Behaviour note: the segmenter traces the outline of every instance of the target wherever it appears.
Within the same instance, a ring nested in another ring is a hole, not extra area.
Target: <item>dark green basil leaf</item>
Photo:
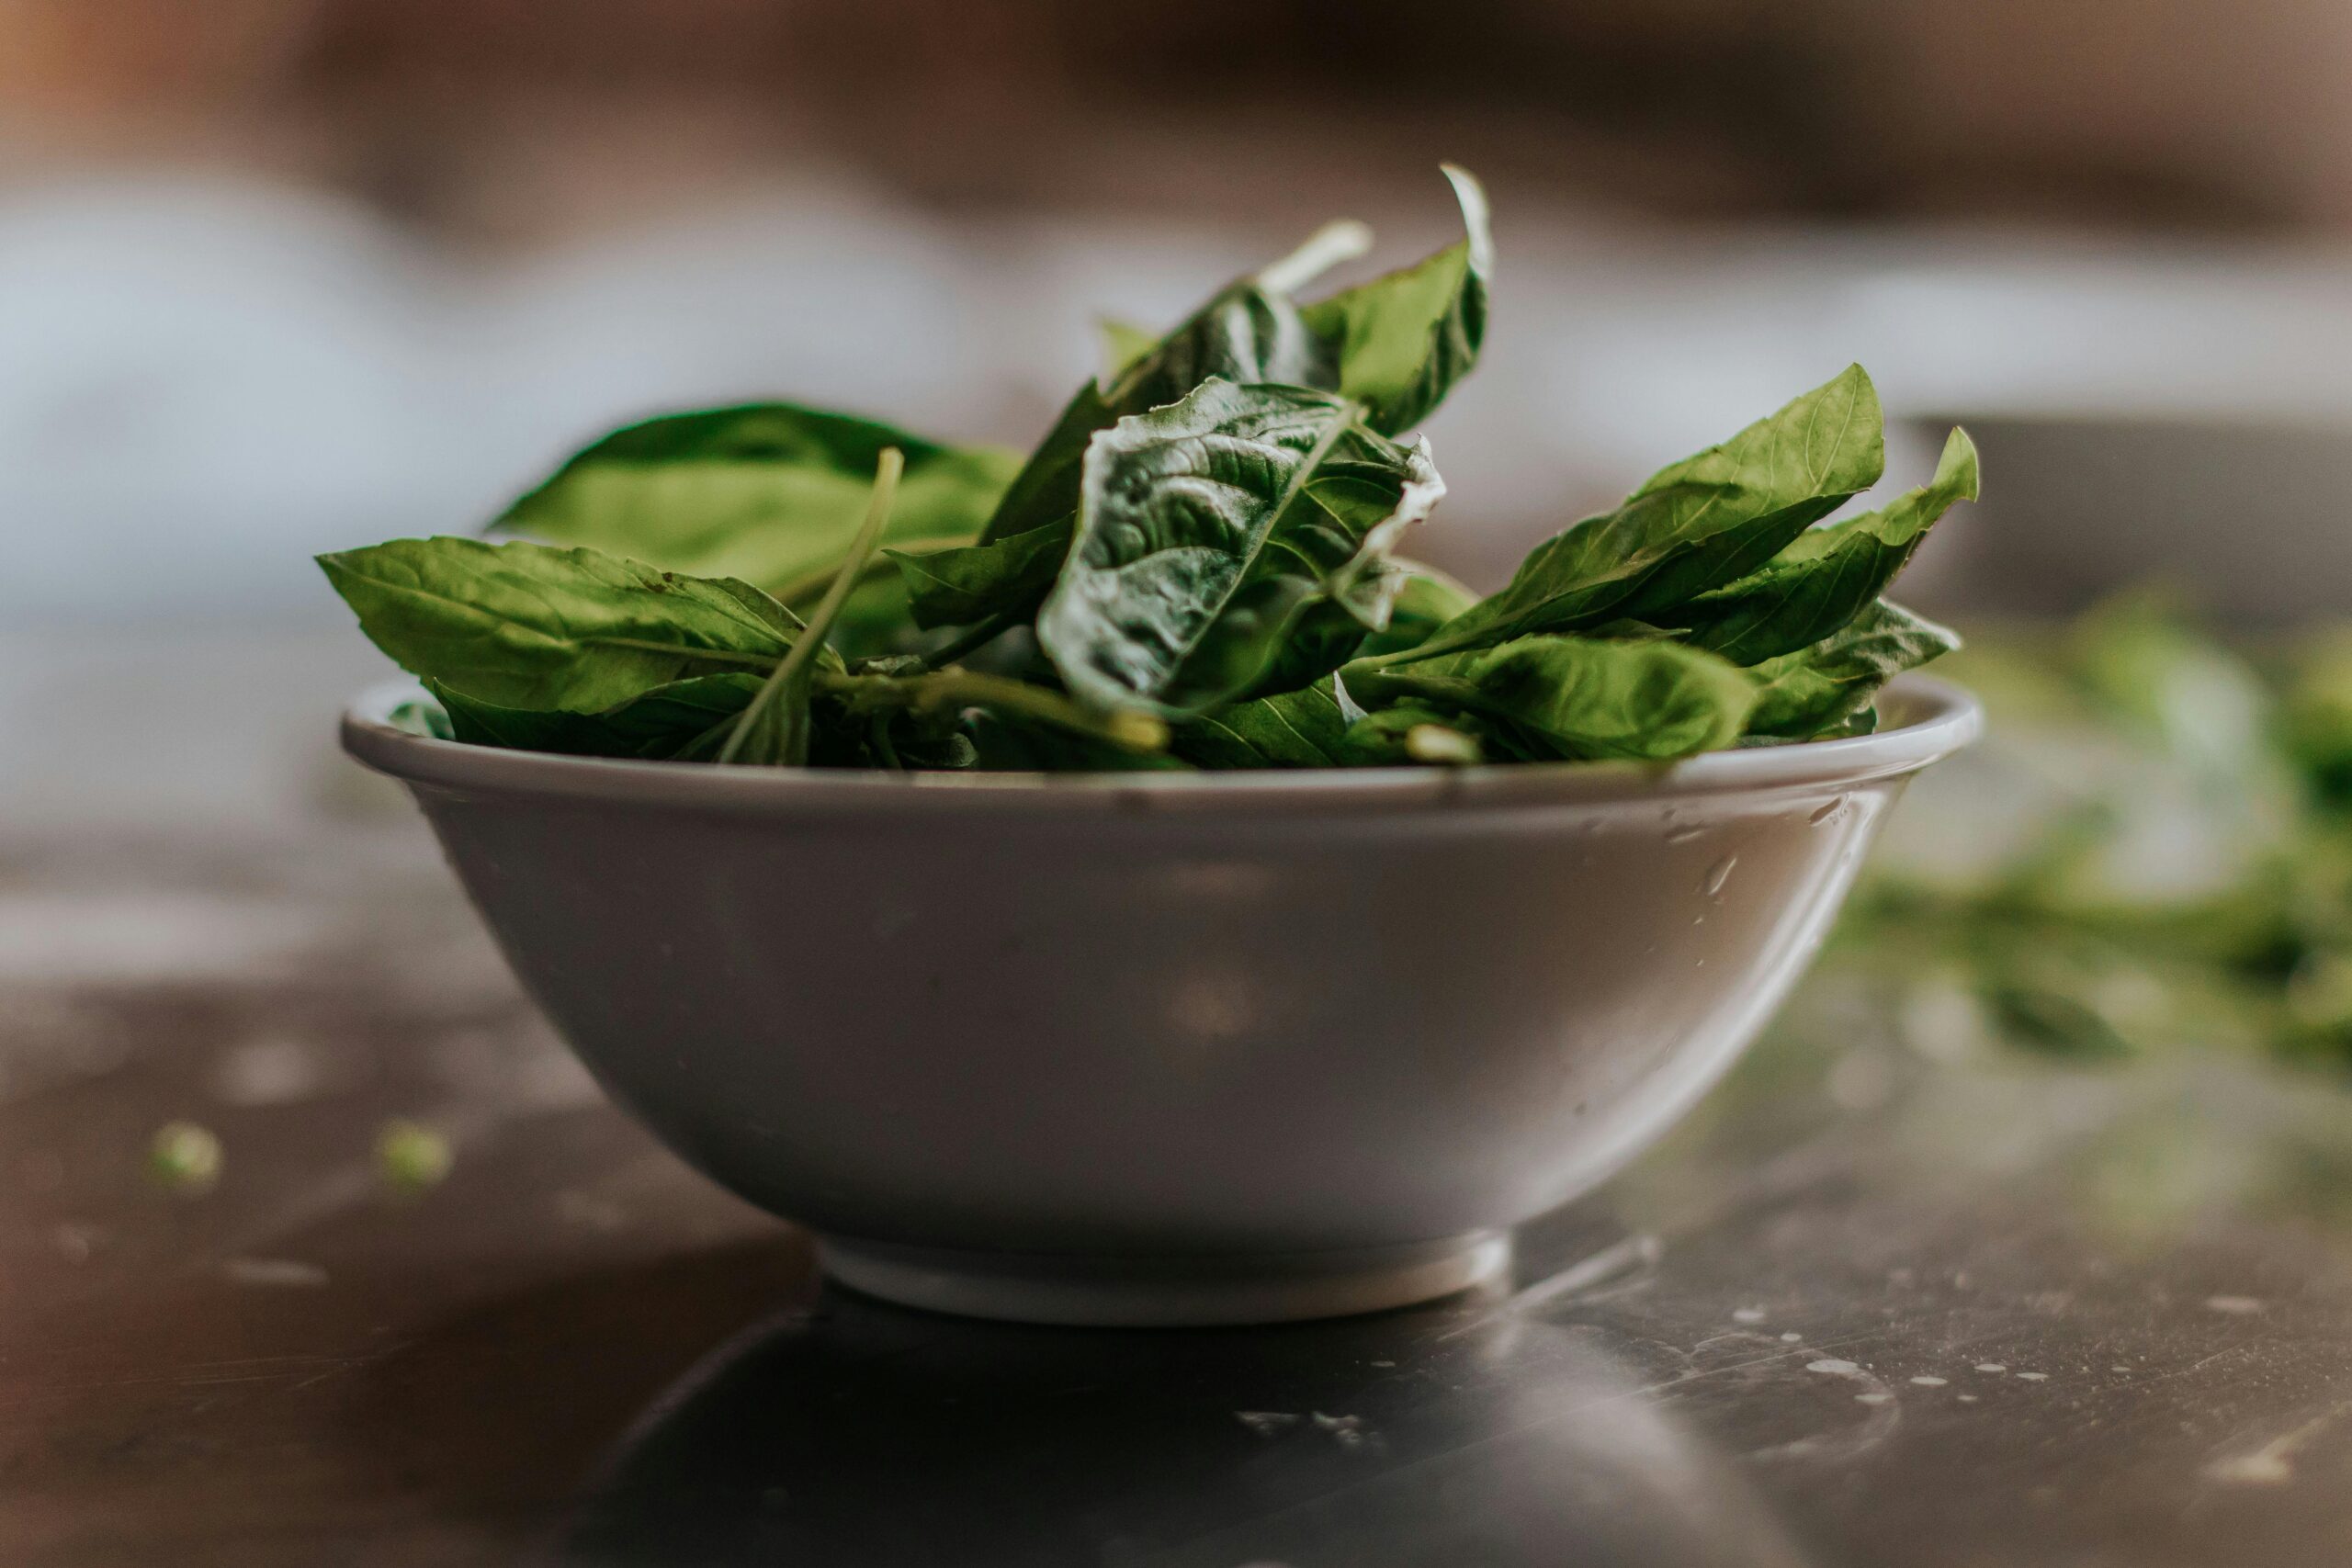
[[[1752,735],[1797,739],[1811,739],[1838,728],[1871,704],[1879,689],[1894,675],[1924,664],[1961,646],[1957,634],[1883,599],[1870,604],[1845,627],[1813,647],[1758,664],[1750,672],[1758,683],[1758,702],[1747,726]]]
[[[1300,691],[1337,671],[1361,653],[1369,634],[1360,616],[1346,604],[1325,599],[1302,610],[1267,670],[1243,693],[1243,701]]]
[[[1320,602],[1340,604],[1370,628],[1384,619],[1393,592],[1381,565],[1401,533],[1429,513],[1444,489],[1424,453],[1396,445],[1363,427],[1357,404],[1301,388],[1235,385],[1213,378],[1176,405],[1125,419],[1093,443],[1088,457],[1079,537],[1037,623],[1039,640],[1072,694],[1097,705],[1135,707],[1177,718],[1200,714],[1248,691],[1270,670],[1303,612]]]
[[[1266,382],[1330,389],[1340,378],[1335,344],[1306,329],[1290,291],[1326,267],[1358,253],[1369,240],[1357,224],[1329,224],[1292,255],[1258,275],[1228,284],[1172,331],[1156,338],[1137,328],[1103,324],[1114,374],[1082,384],[1012,481],[971,552],[947,551],[933,570],[940,581],[953,583],[958,615],[949,616],[949,599],[917,594],[913,612],[926,627],[1030,613],[1043,601],[1074,532],[1086,449],[1093,436],[1124,418],[1178,401],[1212,377],[1240,384]],[[1033,533],[1046,536],[1017,552],[988,549]]]
[[[698,676],[656,687],[599,714],[521,709],[484,702],[435,681],[427,683],[447,712],[455,739],[471,743],[567,754],[661,760],[707,760],[723,743],[728,728],[761,687],[761,679],[747,672]]]
[[[1466,765],[1483,761],[1527,760],[1518,743],[1506,735],[1505,728],[1480,716],[1410,699],[1360,717],[1346,729],[1337,754],[1340,762],[1356,766]]]
[[[1093,435],[1125,418],[1175,402],[1211,378],[1341,390],[1361,385],[1372,428],[1390,434],[1417,423],[1475,364],[1483,336],[1491,255],[1483,191],[1467,173],[1448,166],[1470,232],[1464,242],[1408,268],[1341,293],[1302,312],[1290,293],[1325,267],[1361,251],[1370,241],[1359,224],[1329,224],[1290,258],[1227,286],[1172,332],[1155,341],[1133,327],[1104,322],[1107,352],[1119,367],[1110,378],[1082,385],[1010,486],[974,549],[933,558],[933,576],[955,585],[953,597],[924,596],[913,580],[915,616],[926,627],[1029,613],[1051,587],[1037,568],[1050,555],[1057,565],[1074,531],[1085,453]],[[1048,536],[1020,553],[986,553],[984,547],[1041,531]]]
[[[1573,630],[1620,618],[1649,619],[1705,591],[1747,575],[1786,547],[1798,535],[1878,479],[1883,465],[1882,413],[1874,388],[1856,365],[1731,439],[1658,472],[1615,511],[1581,522],[1532,551],[1506,588],[1456,617],[1422,645],[1430,652],[1484,647],[1532,632]]]
[[[985,545],[1047,527],[1069,528],[1078,506],[1082,468],[1091,438],[1121,419],[1175,402],[1212,378],[1242,384],[1270,382],[1312,387],[1335,385],[1338,378],[1329,346],[1306,330],[1293,301],[1249,278],[1230,284],[1107,383],[1088,382],[1080,389],[1007,490],[978,541]]]
[[[1014,711],[981,707],[965,716],[965,730],[975,747],[971,767],[978,771],[1109,773],[1155,771],[1189,771],[1192,764],[1169,752],[1135,750],[1105,738],[1085,734]]]
[[[1975,448],[1963,430],[1952,430],[1932,480],[1878,511],[1804,532],[1759,571],[1694,599],[1657,618],[1660,625],[1678,630],[1684,640],[1749,666],[1811,646],[1843,627],[1881,592],[1907,562],[1932,525],[1954,503],[1977,498],[1980,468]]]
[[[1717,656],[1665,641],[1626,642],[1539,635],[1494,648],[1371,669],[1353,668],[1344,676],[1350,694],[1370,706],[1413,701],[1501,720],[1521,738],[1545,742],[1561,757],[1665,761],[1728,745],[1739,736],[1758,696],[1747,676]]]
[[[1170,747],[1173,754],[1199,767],[1219,769],[1301,768],[1341,765],[1340,749],[1348,725],[1328,678],[1305,688],[1239,704],[1174,728]]]
[[[1336,347],[1339,392],[1366,405],[1372,428],[1392,435],[1411,429],[1434,411],[1453,386],[1476,367],[1486,328],[1493,254],[1487,199],[1477,181],[1466,171],[1450,164],[1442,166],[1461,206],[1466,233],[1464,240],[1409,266],[1303,308],[1306,327]]]
[[[1346,595],[1312,604],[1301,614],[1272,665],[1246,694],[1249,699],[1297,691],[1339,670],[1350,660],[1386,647],[1408,646],[1476,597],[1449,580],[1442,588],[1428,575],[1430,570],[1379,558],[1375,545]],[[1400,614],[1421,616],[1423,622],[1395,643],[1388,639]],[[1364,504],[1395,506],[1394,499],[1380,501],[1381,491],[1369,491]],[[1345,502],[1345,494],[1317,487],[1317,495],[1333,494],[1335,506]]]
[[[804,584],[815,592],[858,528],[880,452],[893,446],[906,453],[907,470],[886,541],[968,540],[990,515],[1019,465],[1016,455],[992,447],[947,447],[877,423],[782,403],[763,403],[660,417],[624,428],[587,446],[507,510],[492,526],[556,543],[587,546],[695,575],[739,577],[782,594]]]
[[[1067,528],[1044,528],[976,546],[922,553],[887,551],[899,570],[914,623],[926,629],[981,622],[1010,604],[1040,604],[1049,592],[1068,553],[1070,533]]]
[[[495,545],[461,537],[399,541],[318,558],[320,564],[376,645],[410,672],[485,702],[518,708],[598,712],[689,676],[772,668],[798,634],[791,613],[749,583],[684,576],[590,549],[561,549],[522,542]]]

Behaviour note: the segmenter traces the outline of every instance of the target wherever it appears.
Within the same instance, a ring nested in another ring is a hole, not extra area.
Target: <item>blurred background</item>
[[[1430,429],[1452,494],[1414,550],[1488,588],[1540,537],[1860,359],[1892,414],[1887,489],[1921,482],[1951,421],[1982,447],[1986,498],[1941,522],[1901,592],[1970,637],[1942,672],[1986,696],[1992,735],[1911,792],[1830,947],[1762,1050],[1605,1203],[1750,1291],[1781,1278],[1826,1342],[1870,1344],[1896,1303],[1981,1293],[1912,1319],[1942,1353],[2010,1325],[2090,1367],[2151,1344],[2177,1404],[2142,1405],[2060,1365],[2068,1453],[2113,1447],[2120,1415],[2164,1413],[2165,1455],[2217,1443],[2266,1515],[2230,1512],[2191,1461],[2148,1473],[2208,1531],[2311,1515],[2341,1467],[2344,1396],[2339,1310],[2295,1317],[2306,1254],[2352,1281],[2352,1096],[2324,1089],[2352,1059],[2352,0],[0,0],[0,1353],[20,1452],[0,1455],[0,1531],[86,1527],[96,1562],[275,1562],[237,1509],[304,1562],[334,1551],[288,1520],[453,1533],[368,1562],[460,1562],[447,1502],[519,1529],[517,1462],[557,1497],[632,1409],[782,1287],[715,1245],[773,1234],[601,1113],[460,903],[409,802],[335,750],[336,708],[388,671],[308,558],[316,551],[474,527],[571,449],[618,422],[665,409],[775,396],[869,413],[942,438],[1029,445],[1096,359],[1097,313],[1158,325],[1340,215],[1374,224],[1383,269],[1459,234],[1441,160],[1475,169],[1492,193],[1499,258],[1486,358]],[[2128,1496],[2029,1428],[1935,1460],[2047,1553],[2131,1551],[2064,1531]],[[1792,1468],[1789,1443],[1756,1476],[1888,1519],[1863,1472]],[[440,1203],[374,1199],[377,1166],[418,1146],[457,1162]],[[150,1161],[207,1134],[228,1180],[202,1203],[150,1179]],[[1758,1389],[1681,1361],[1653,1386],[1705,1382],[1751,1450]],[[2310,1360],[2246,1359],[2222,1333],[2307,1335]],[[2153,1276],[2108,1262],[2172,1253],[2192,1238],[2220,1261]],[[641,1279],[616,1262],[677,1253],[690,1268]],[[1670,1304],[1641,1355],[1684,1344]],[[1917,1404],[1905,1440],[1959,1429]]]

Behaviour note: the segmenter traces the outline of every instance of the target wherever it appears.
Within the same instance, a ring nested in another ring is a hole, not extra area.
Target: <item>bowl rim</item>
[[[1666,765],[1600,761],[1374,768],[1096,773],[922,773],[759,767],[595,758],[507,750],[415,735],[389,722],[395,706],[424,693],[411,680],[382,682],[358,694],[342,715],[341,743],[360,762],[424,791],[765,814],[1068,813],[1159,811],[1256,815],[1267,812],[1386,810],[1434,806],[1655,803],[1684,796],[1843,789],[1913,773],[1976,739],[1983,730],[1983,709],[1973,694],[1947,682],[1914,675],[1893,682],[1880,700],[1898,721],[1868,736],[1705,753]]]

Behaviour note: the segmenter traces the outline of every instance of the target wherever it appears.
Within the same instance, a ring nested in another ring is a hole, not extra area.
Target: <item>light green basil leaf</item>
[[[1466,238],[1423,261],[1303,308],[1307,328],[1336,346],[1339,392],[1365,404],[1372,427],[1391,435],[1411,429],[1433,412],[1453,386],[1475,367],[1485,335],[1493,254],[1487,198],[1477,181],[1466,171],[1450,164],[1442,168],[1461,206]]]
[[[1963,430],[1952,430],[1930,484],[1905,493],[1883,509],[1806,531],[1756,573],[1693,599],[1657,618],[1661,625],[1677,630],[1684,640],[1746,666],[1787,654],[1821,641],[1845,626],[1880,593],[1908,561],[1929,529],[1951,506],[1978,495],[1979,467],[1976,450]]]
[[[1883,415],[1874,388],[1859,365],[1724,443],[1655,474],[1617,510],[1581,522],[1532,551],[1508,586],[1442,627],[1423,647],[1432,652],[1490,645],[1529,633],[1578,629],[1618,618],[1649,619],[1707,590],[1745,576],[1784,549],[1798,535],[1878,479],[1883,468]]]
[[[499,545],[447,536],[398,542],[319,557],[320,564],[377,646],[410,672],[489,703],[518,708],[598,712],[689,676],[770,668],[790,647],[798,628],[789,610],[741,581],[690,578],[589,549],[561,549],[522,542]]]
[[[657,760],[708,760],[723,742],[729,728],[759,690],[762,680],[750,672],[696,676],[657,687],[600,714],[522,709],[484,702],[435,681],[427,683],[446,709],[456,739],[471,743],[566,754]]]
[[[1758,683],[1758,702],[1747,727],[1752,735],[1795,739],[1811,739],[1838,728],[1871,704],[1879,689],[1894,675],[1924,664],[1961,646],[1956,633],[1883,599],[1870,604],[1845,627],[1813,647],[1758,664],[1750,672]]]
[[[1104,316],[1096,318],[1097,334],[1103,367],[1101,379],[1105,382],[1114,381],[1156,348],[1161,339],[1159,333],[1121,319]]]
[[[1304,688],[1233,705],[1212,715],[1173,728],[1170,750],[1181,759],[1203,768],[1242,769],[1323,767],[1341,764],[1341,743],[1349,728],[1328,678]]]
[[[1317,603],[1338,603],[1370,625],[1386,613],[1379,565],[1400,534],[1432,508],[1444,488],[1424,453],[1396,445],[1363,427],[1357,404],[1302,388],[1236,385],[1213,378],[1176,405],[1125,419],[1093,442],[1087,461],[1079,536],[1037,622],[1039,640],[1072,694],[1090,703],[1182,717],[1202,713],[1250,690],[1271,669],[1301,615]]]
[[[660,417],[621,429],[586,447],[509,508],[492,526],[558,544],[587,546],[697,576],[736,576],[782,594],[804,584],[814,592],[857,531],[880,452],[893,446],[906,453],[907,470],[886,541],[970,539],[992,513],[1018,467],[1018,456],[994,447],[948,447],[877,423],[782,403],[762,403]]]
[[[1435,569],[1400,558],[1390,563],[1403,575],[1385,628],[1367,635],[1359,652],[1365,657],[1410,649],[1423,644],[1439,627],[1464,612],[1477,602],[1477,595],[1459,581]]]
[[[1625,642],[1539,635],[1476,652],[1440,656],[1382,668],[1352,669],[1344,676],[1351,694],[1370,706],[1413,701],[1479,715],[1509,724],[1519,737],[1547,743],[1559,757],[1665,761],[1729,745],[1739,736],[1758,695],[1743,672],[1714,655],[1666,641]]]

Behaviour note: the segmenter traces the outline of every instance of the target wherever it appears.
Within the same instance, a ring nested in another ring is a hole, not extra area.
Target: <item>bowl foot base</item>
[[[1031,1254],[924,1248],[828,1236],[820,1238],[824,1266],[835,1280],[854,1290],[904,1305],[962,1315],[1028,1323],[1091,1326],[1163,1327],[1252,1325],[1348,1315],[1403,1306],[1456,1292],[1500,1276],[1510,1260],[1508,1233],[1482,1232],[1436,1242],[1371,1249],[1188,1258]]]

